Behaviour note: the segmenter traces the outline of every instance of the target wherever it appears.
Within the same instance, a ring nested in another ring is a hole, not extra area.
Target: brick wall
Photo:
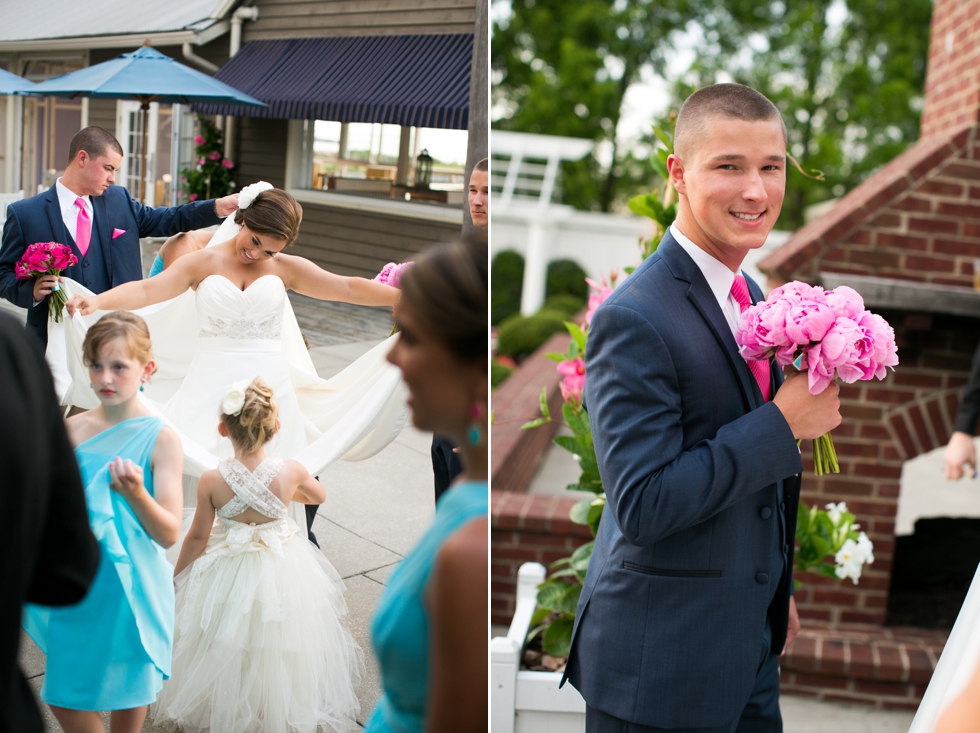
[[[491,624],[509,625],[515,609],[517,572],[523,562],[538,562],[547,567],[557,560],[571,555],[575,548],[591,540],[591,533],[588,527],[574,524],[567,518],[576,499],[567,497],[539,496],[493,489],[491,495]]]
[[[858,585],[805,575],[796,597],[802,617],[833,623],[884,623],[894,548],[894,526],[903,462],[947,443],[956,414],[959,392],[969,375],[970,359],[979,339],[975,319],[951,316],[880,312],[895,327],[900,359],[899,367],[884,380],[840,386],[842,423],[833,433],[841,470],[839,475],[812,476],[812,454],[809,444],[803,447],[805,468],[801,500],[823,507],[828,502],[846,501],[875,546],[875,562],[866,569]]]
[[[976,71],[980,62],[980,4],[975,0],[936,0],[933,11],[924,104],[921,125],[921,139],[946,133],[967,123],[980,121],[980,76]]]

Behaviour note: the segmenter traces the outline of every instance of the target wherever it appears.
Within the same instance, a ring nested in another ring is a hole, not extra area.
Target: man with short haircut
[[[840,423],[836,383],[814,397],[803,374],[786,379],[769,362],[745,362],[733,338],[741,310],[763,297],[759,287],[738,269],[748,251],[762,246],[780,213],[785,187],[786,131],[778,110],[761,93],[737,84],[719,84],[698,91],[683,104],[676,124],[675,153],[667,159],[671,180],[679,195],[678,214],[656,251],[594,312],[587,345],[585,399],[607,500],[578,607],[566,675],[587,701],[586,726],[588,733],[648,733],[665,730],[739,733],[780,731],[778,656],[800,628],[792,593],[793,547],[802,463],[796,440],[821,436]]]
[[[484,158],[476,163],[471,174],[468,186],[468,202],[471,219],[475,227],[486,231],[489,225],[488,210],[489,201],[488,178],[488,159]]]
[[[237,195],[169,208],[150,208],[132,198],[125,188],[113,185],[123,157],[122,147],[110,132],[100,127],[87,127],[71,139],[68,164],[64,173],[49,190],[8,206],[0,251],[0,296],[20,307],[28,309],[27,328],[46,345],[48,312],[46,300],[57,282],[51,275],[32,280],[17,280],[13,268],[28,246],[35,243],[53,241],[70,246],[79,262],[62,273],[98,294],[123,283],[143,278],[139,241],[141,237],[171,236],[180,232],[214,225],[237,209]]]

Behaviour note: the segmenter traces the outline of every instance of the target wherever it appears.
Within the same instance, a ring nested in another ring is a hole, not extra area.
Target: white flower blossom
[[[243,210],[249,207],[259,193],[274,188],[271,184],[260,180],[259,182],[246,186],[239,191],[238,208]]]
[[[845,501],[837,504],[831,502],[827,504],[825,508],[828,514],[828,515],[835,527],[839,524],[842,516],[845,512],[849,512]]]
[[[234,383],[229,389],[222,401],[222,411],[224,414],[236,416],[240,414],[243,408],[245,400],[245,392],[252,380],[247,379]]]
[[[851,578],[855,586],[861,576],[862,570],[864,565],[872,564],[874,560],[873,553],[873,544],[864,532],[861,532],[856,542],[852,539],[847,539],[834,558],[837,565],[835,573],[839,579]]]

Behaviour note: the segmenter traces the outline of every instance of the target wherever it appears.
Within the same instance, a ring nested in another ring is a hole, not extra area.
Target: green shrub
[[[494,359],[491,362],[491,389],[494,389],[498,386],[510,376],[513,370]]]
[[[585,281],[586,273],[577,262],[567,259],[550,261],[547,269],[546,290],[546,298],[560,294],[572,295],[580,298],[584,301],[588,296],[588,286]]]
[[[519,314],[525,263],[523,256],[514,250],[503,250],[494,256],[491,265],[491,325],[497,325],[518,312]]]
[[[497,340],[497,353],[506,355],[518,360],[530,355],[548,339],[552,334],[565,331],[564,321],[567,320],[563,312],[543,309],[533,316],[527,317],[518,314],[510,317],[500,325]]]
[[[586,304],[586,300],[573,295],[565,294],[551,295],[544,303],[543,309],[553,310],[565,314],[567,321],[582,309]]]

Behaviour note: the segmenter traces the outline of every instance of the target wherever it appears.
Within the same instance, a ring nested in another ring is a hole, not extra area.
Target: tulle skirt
[[[154,725],[167,724],[188,733],[314,733],[319,725],[324,730],[348,731],[354,727],[358,704],[354,688],[363,671],[362,653],[343,622],[346,612],[343,583],[333,567],[288,517],[265,525],[252,526],[218,518],[204,554],[177,577],[177,610],[172,677],[165,685],[151,713]]]

